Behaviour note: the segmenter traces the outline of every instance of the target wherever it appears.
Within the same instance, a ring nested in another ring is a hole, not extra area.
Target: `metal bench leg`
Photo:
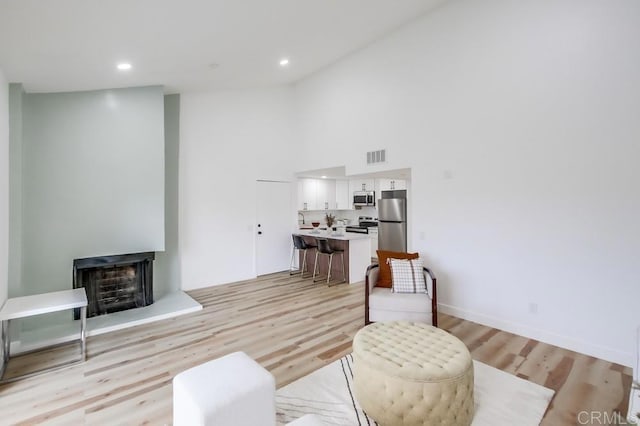
[[[86,361],[86,319],[87,307],[81,307],[81,322],[80,326],[81,328],[80,332],[81,348],[81,358],[82,362]]]
[[[9,360],[10,352],[10,343],[9,326],[10,320],[3,320],[2,323],[1,337],[3,346],[3,353],[2,364],[0,367],[0,379],[2,379],[7,365]]]

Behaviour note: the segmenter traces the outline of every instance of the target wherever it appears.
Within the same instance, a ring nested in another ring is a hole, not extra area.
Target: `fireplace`
[[[88,303],[87,312],[87,318],[140,307],[148,306],[153,303],[153,261],[155,257],[155,252],[140,253],[106,256],[78,259],[73,260],[73,288],[79,288],[84,287],[87,294]],[[79,319],[79,310],[75,310],[74,317]]]

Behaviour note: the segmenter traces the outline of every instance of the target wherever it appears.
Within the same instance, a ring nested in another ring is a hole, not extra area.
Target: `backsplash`
[[[333,214],[337,220],[349,220],[349,225],[358,224],[358,216],[366,216],[376,218],[378,217],[376,207],[362,207],[361,209],[355,210],[323,210],[303,211],[299,211],[298,220],[298,224],[302,224],[302,214],[304,217],[304,223],[307,224],[316,221],[320,222],[322,226],[326,225],[325,218],[326,214],[329,213]]]

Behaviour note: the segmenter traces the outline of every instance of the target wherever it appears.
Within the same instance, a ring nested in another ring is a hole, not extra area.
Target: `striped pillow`
[[[388,262],[390,266],[392,278],[392,292],[399,293],[427,293],[426,284],[423,272],[423,264],[421,259],[397,259],[389,258]]]

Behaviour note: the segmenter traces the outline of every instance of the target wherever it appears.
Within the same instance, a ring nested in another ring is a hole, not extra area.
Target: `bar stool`
[[[290,275],[298,274],[298,271],[293,270],[294,258],[296,250],[303,252],[303,257],[302,264],[300,270],[300,276],[303,277],[304,272],[307,265],[306,256],[308,250],[312,249],[316,249],[316,246],[307,242],[301,235],[292,234],[293,246],[290,267]],[[315,264],[314,266],[314,272],[315,270]]]
[[[342,269],[343,281],[341,282],[346,282],[346,279],[344,265],[344,250],[339,249],[335,249],[330,247],[328,239],[324,238],[316,238],[317,248],[316,252],[314,269],[313,278],[313,282],[315,282],[316,273],[316,269],[318,269],[318,255],[321,254],[329,256],[328,267],[327,280],[327,284],[329,284],[331,278],[332,260],[334,254],[338,252],[341,256],[342,264]]]

